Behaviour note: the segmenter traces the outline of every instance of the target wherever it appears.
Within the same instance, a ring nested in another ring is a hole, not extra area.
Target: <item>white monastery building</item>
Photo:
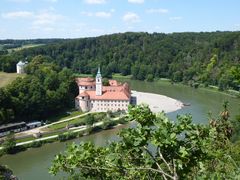
[[[17,72],[18,74],[22,74],[25,73],[24,68],[26,67],[27,63],[28,62],[19,61],[16,65]]]
[[[130,104],[131,96],[131,91],[128,84],[126,83],[122,84],[118,82],[115,80],[109,80],[109,86],[103,86],[102,83],[102,77],[100,72],[100,68],[98,68],[98,71],[95,79],[87,77],[88,78],[76,78],[76,83],[78,84],[79,90],[79,94],[75,99],[75,104],[76,108],[82,110],[82,111],[86,111],[105,112],[109,110],[111,111],[115,111],[122,110],[127,111],[128,109],[128,105]]]

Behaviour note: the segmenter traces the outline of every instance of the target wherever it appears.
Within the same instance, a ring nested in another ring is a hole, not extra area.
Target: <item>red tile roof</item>
[[[115,80],[109,80],[109,85],[112,86],[120,86],[122,84],[120,83]]]
[[[95,79],[88,77],[86,78],[76,78],[76,82],[78,85],[79,86],[93,86],[97,83],[95,83]]]
[[[103,91],[101,96],[96,96],[96,91],[90,90],[85,91],[80,94],[75,98],[79,99],[82,97],[90,96],[88,97],[92,100],[129,100],[131,96],[129,85],[126,83],[123,84],[123,85],[115,80],[109,80],[109,82],[110,86],[103,86]],[[76,81],[78,85],[82,86],[95,85],[95,80],[92,78],[77,78]]]
[[[85,97],[90,95],[85,91],[79,94],[80,97]]]
[[[129,98],[123,91],[117,92],[115,92],[103,91],[103,94],[101,96],[97,96],[95,91],[87,91],[87,92],[89,95],[91,100],[129,100]]]

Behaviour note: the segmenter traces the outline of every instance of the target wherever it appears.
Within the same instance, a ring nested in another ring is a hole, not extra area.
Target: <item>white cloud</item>
[[[174,17],[170,17],[169,20],[173,21],[177,21],[182,19],[182,17],[180,16],[176,16]]]
[[[31,19],[31,22],[32,26],[39,26],[43,27],[47,25],[51,25],[55,24],[60,21],[64,19],[64,16],[61,15],[54,12],[55,11],[47,10],[42,10],[44,11],[37,12],[23,11],[19,11],[3,13],[1,16],[6,19]]]
[[[81,14],[86,16],[93,17],[93,16],[101,18],[110,18],[115,11],[116,10],[112,9],[108,12],[104,11],[95,12],[83,11],[82,10]]]
[[[29,18],[33,17],[33,13],[28,11],[13,11],[15,12],[2,13],[2,17],[7,19],[11,19],[24,18]]]
[[[235,31],[239,31],[240,29],[240,24],[238,23],[234,24],[233,30],[234,29]]]
[[[127,23],[133,23],[140,22],[140,18],[137,14],[132,12],[130,12],[126,13],[123,17],[123,21]]]
[[[86,0],[84,1],[88,4],[102,4],[106,3],[106,0]]]
[[[50,12],[42,12],[40,13],[36,15],[35,14],[35,19],[32,24],[35,26],[39,26],[52,25],[56,23],[56,22],[61,20],[62,18],[63,20],[63,16],[61,15]]]
[[[110,18],[111,17],[111,13],[107,12],[96,12],[95,15],[97,17],[106,18]]]
[[[146,12],[149,13],[155,13],[164,14],[169,12],[169,10],[168,9],[164,9],[161,8],[157,9],[147,9]]]
[[[129,3],[140,4],[144,3],[144,0],[128,0]]]

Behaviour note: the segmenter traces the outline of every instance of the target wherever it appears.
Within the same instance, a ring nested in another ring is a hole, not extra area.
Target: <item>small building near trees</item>
[[[17,72],[18,74],[22,74],[25,73],[25,68],[28,62],[24,61],[26,62],[20,61],[19,61],[16,66]]]

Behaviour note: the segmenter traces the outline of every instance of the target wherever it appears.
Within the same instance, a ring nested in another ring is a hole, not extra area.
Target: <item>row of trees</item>
[[[87,73],[95,73],[97,65],[102,64],[104,76],[109,77],[113,73],[120,73],[124,75],[128,75],[132,74],[134,79],[145,80],[151,80],[154,78],[165,77],[170,78],[174,81],[182,81],[186,82],[191,81],[220,86],[223,89],[230,88],[237,89],[240,82],[240,65],[239,61],[240,53],[239,49],[240,45],[240,32],[222,32],[200,33],[174,33],[170,34],[156,33],[151,34],[145,33],[127,33],[109,35],[93,38],[87,38],[64,41],[57,43],[39,47],[26,49],[22,51],[9,55],[2,55],[0,58],[0,69],[4,71],[11,72],[15,71],[15,65],[18,60],[26,58],[30,60],[37,55],[46,55],[51,57],[55,63],[62,67],[66,67],[71,68],[74,72]]]
[[[18,121],[42,120],[43,117],[45,119],[49,116],[56,113],[61,111],[74,105],[74,97],[76,96],[78,88],[77,88],[75,83],[72,71],[66,68],[61,69],[60,67],[52,63],[53,60],[51,58],[43,56],[35,56],[29,64],[26,69],[27,75],[23,78],[18,78],[9,85],[4,88],[0,88],[0,124]]]

